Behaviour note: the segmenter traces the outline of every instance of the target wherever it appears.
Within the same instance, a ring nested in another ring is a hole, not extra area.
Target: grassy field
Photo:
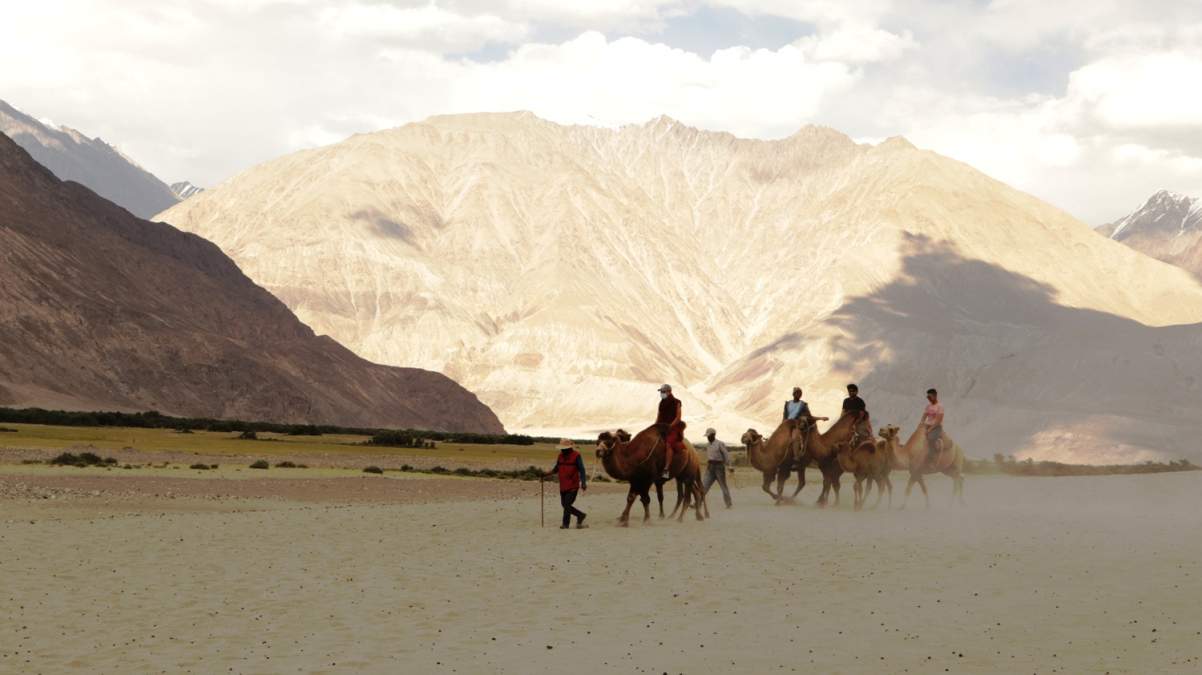
[[[438,442],[435,449],[394,448],[360,445],[370,437],[348,435],[299,436],[259,433],[257,440],[241,440],[236,433],[201,432],[179,433],[173,430],[113,427],[73,427],[7,423],[1,426],[16,432],[0,432],[0,450],[13,449],[63,450],[93,445],[98,451],[126,449],[219,455],[269,457],[315,455],[372,455],[457,460],[501,460],[522,461],[538,465],[551,464],[556,450],[552,444],[519,445],[482,445]]]

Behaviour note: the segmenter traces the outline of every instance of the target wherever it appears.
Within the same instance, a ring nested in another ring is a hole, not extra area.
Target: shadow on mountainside
[[[1054,288],[984,261],[965,257],[949,242],[906,234],[901,276],[874,294],[852,299],[829,319],[843,335],[833,341],[839,371],[866,373],[860,384],[879,424],[898,421],[907,435],[918,424],[927,387],[937,387],[948,409],[947,429],[973,457],[1029,451],[1044,455],[1062,443],[1077,461],[1090,461],[1091,448],[1101,457],[1127,446],[1169,456],[1199,456],[1197,411],[1202,408],[1202,361],[1196,357],[1202,344],[1202,324],[1155,327],[1103,312],[1060,305]]]

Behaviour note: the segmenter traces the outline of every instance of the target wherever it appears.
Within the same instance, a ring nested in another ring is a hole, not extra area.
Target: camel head
[[[624,430],[620,429],[612,432],[607,431],[599,434],[597,442],[596,455],[599,458],[604,459],[610,455],[619,443],[625,444],[630,442],[631,438],[630,434]]]
[[[604,459],[612,452],[618,441],[618,438],[615,432],[606,431],[599,434],[597,441],[596,454],[598,458]]]
[[[896,425],[886,425],[879,430],[878,435],[883,439],[887,441],[891,440],[897,437],[901,429]]]
[[[753,428],[749,428],[741,437],[741,442],[745,447],[759,443],[762,439],[762,436]]]

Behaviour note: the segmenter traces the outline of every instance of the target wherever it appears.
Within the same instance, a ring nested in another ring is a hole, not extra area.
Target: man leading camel
[[[554,476],[558,477],[563,513],[561,529],[568,529],[572,515],[577,518],[577,528],[581,529],[589,527],[583,523],[587,515],[573,506],[579,490],[587,490],[587,477],[583,460],[573,441],[564,438],[559,444],[560,454],[557,458],[555,467],[545,475],[545,479]]]
[[[661,396],[655,425],[664,441],[665,449],[665,460],[663,472],[663,478],[668,478],[675,452],[678,448],[683,450],[682,403],[672,395],[672,387],[668,384],[663,384],[658,390]]]
[[[938,400],[938,394],[935,388],[929,388],[926,393],[928,402],[923,414],[923,421],[927,442],[927,455],[924,463],[929,464],[937,460],[943,448],[943,432],[942,427],[944,416],[944,408]]]
[[[804,450],[804,430],[818,420],[827,421],[827,417],[814,417],[811,413],[808,403],[801,399],[803,391],[800,387],[793,387],[793,399],[785,402],[783,413],[783,420],[790,423],[790,451],[794,460],[799,460]]]
[[[857,416],[856,432],[861,442],[865,439],[871,440],[874,438],[865,401],[858,394],[858,386],[853,383],[847,385],[848,397],[844,399],[842,406],[842,415],[852,414]]]

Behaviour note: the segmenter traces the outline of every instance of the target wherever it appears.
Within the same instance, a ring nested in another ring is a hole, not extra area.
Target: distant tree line
[[[391,441],[419,439],[423,442],[433,441],[480,444],[532,445],[537,442],[553,442],[557,439],[511,434],[496,435],[409,429],[397,430],[320,425],[287,424],[206,418],[187,418],[164,415],[156,411],[131,413],[115,412],[91,412],[48,410],[37,408],[19,409],[0,407],[0,423],[16,423],[79,427],[123,427],[235,433],[270,433],[313,436],[336,434],[372,436],[372,445],[394,445]],[[398,447],[426,447],[418,445],[402,445]]]
[[[972,474],[999,473],[1023,476],[1063,476],[1141,474],[1200,470],[1198,466],[1185,459],[1166,462],[1157,462],[1147,461],[1138,464],[1118,465],[1088,465],[1072,464],[1050,461],[1037,461],[1031,458],[1017,460],[1012,456],[1005,456],[999,453],[994,455],[992,462],[981,460],[967,460],[964,472]]]

